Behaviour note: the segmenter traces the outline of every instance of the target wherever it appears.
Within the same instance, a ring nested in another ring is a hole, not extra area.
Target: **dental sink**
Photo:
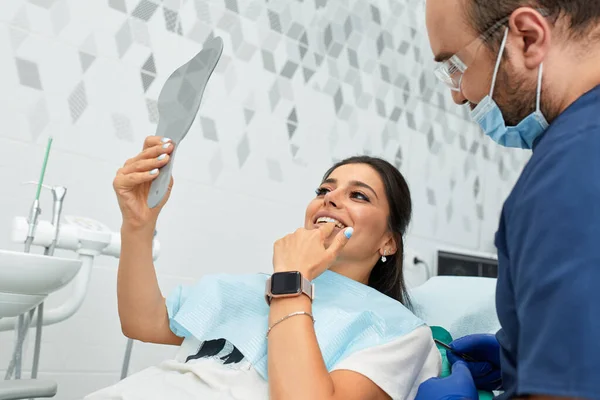
[[[78,259],[71,259],[28,253],[0,250],[0,318],[17,316],[35,307],[45,300],[48,295],[66,286],[78,273],[83,262]]]

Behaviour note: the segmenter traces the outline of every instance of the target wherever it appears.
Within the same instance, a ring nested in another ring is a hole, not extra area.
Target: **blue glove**
[[[487,391],[500,390],[502,386],[502,382],[500,362],[500,346],[495,336],[491,334],[474,334],[459,338],[450,343],[450,347],[459,352],[472,357],[472,358],[480,362],[466,362],[467,365],[478,389]],[[449,362],[453,364],[459,361],[465,361],[451,351],[447,351],[447,355]]]
[[[479,396],[475,384],[468,368],[465,362],[459,361],[452,365],[452,373],[448,377],[442,378],[432,378],[422,383],[418,390],[415,400],[478,400]]]

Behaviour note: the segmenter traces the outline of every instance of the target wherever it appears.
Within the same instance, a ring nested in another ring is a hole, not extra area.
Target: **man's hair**
[[[465,0],[467,4],[466,11],[468,20],[476,31],[481,34],[520,7],[525,6],[543,10],[550,19],[555,21],[564,17],[567,22],[568,38],[576,40],[587,39],[589,34],[597,28],[600,23],[600,1],[596,0]]]

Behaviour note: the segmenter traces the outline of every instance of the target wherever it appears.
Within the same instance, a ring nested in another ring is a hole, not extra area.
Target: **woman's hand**
[[[325,247],[325,242],[331,235],[335,227],[334,223],[326,223],[318,229],[309,230],[301,228],[292,234],[290,234],[275,242],[274,246],[273,261],[274,272],[297,271],[301,272],[304,277],[310,280],[315,279],[331,266],[344,246],[346,245],[350,238],[353,231],[350,227],[343,230],[338,233],[328,248]]]
[[[160,211],[168,199],[173,183],[172,178],[166,195],[159,205],[152,209],[148,207],[147,200],[151,183],[160,173],[158,169],[166,165],[169,161],[173,146],[169,139],[153,136],[148,136],[144,143],[143,151],[136,156],[126,161],[123,167],[119,169],[113,182],[113,186],[117,196],[119,205],[123,218],[123,225],[136,229],[147,228],[154,229]]]

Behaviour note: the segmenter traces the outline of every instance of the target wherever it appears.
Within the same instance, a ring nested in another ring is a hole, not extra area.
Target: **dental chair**
[[[495,334],[500,328],[495,306],[496,279],[479,277],[463,276],[434,276],[423,284],[410,290],[409,294],[413,305],[413,312],[430,326],[441,326],[455,338],[477,333],[486,333]]]

